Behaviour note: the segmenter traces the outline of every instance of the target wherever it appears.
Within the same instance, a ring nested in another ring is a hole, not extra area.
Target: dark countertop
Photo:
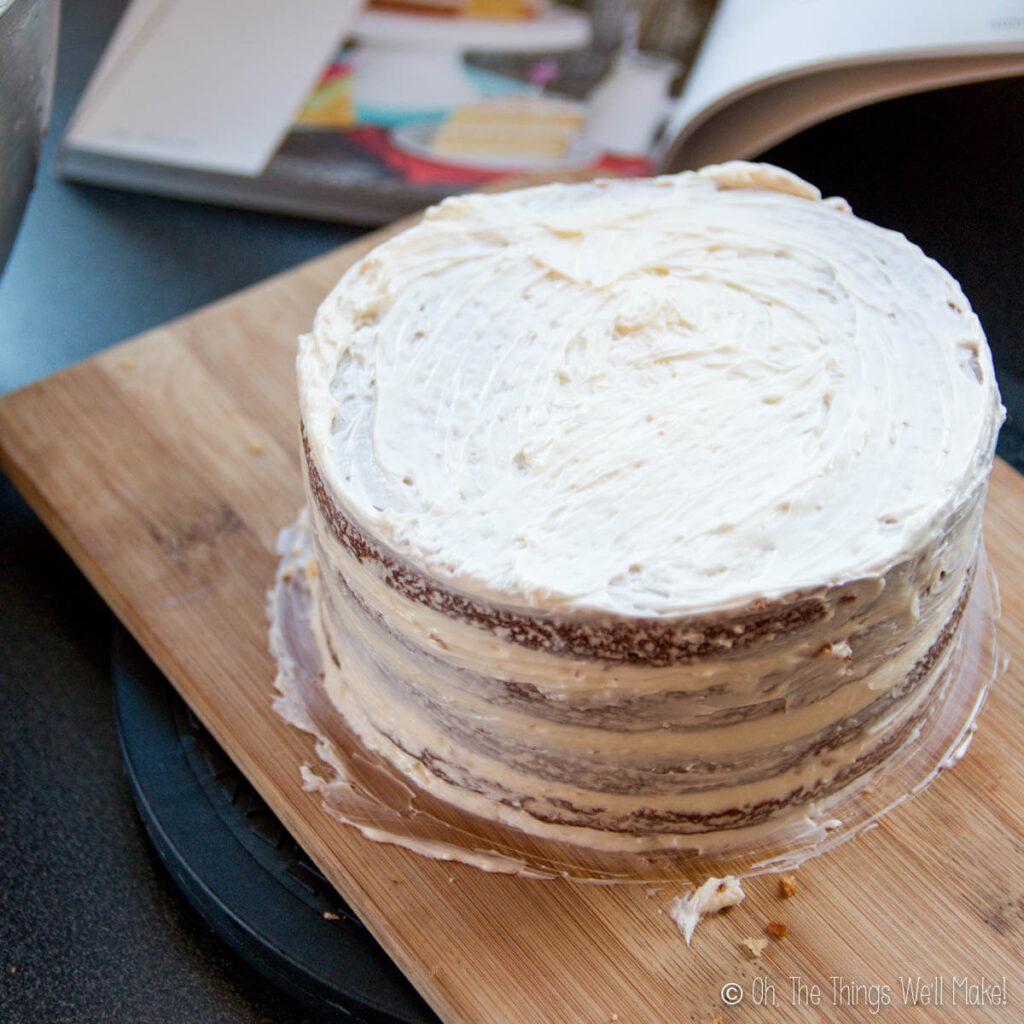
[[[265,982],[225,947],[186,902],[152,850],[140,823],[121,764],[112,708],[109,665],[113,621],[110,613],[5,478],[0,479],[0,701],[0,793],[0,1021],[9,1022],[303,1021],[315,1019]],[[146,329],[354,238],[355,229],[77,186],[55,180],[51,168],[57,141],[125,0],[65,0],[57,97],[40,179],[0,290],[0,393],[9,391]],[[1011,417],[1000,449],[1024,465],[1024,175],[1024,80],[973,86],[890,103],[819,126],[771,152],[771,159],[800,172],[830,193],[846,195],[860,214],[904,231],[959,277],[989,333]]]

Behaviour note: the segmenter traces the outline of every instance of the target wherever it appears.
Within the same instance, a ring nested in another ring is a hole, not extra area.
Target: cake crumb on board
[[[779,894],[781,898],[790,898],[796,894],[797,890],[797,884],[795,874],[788,873],[780,876],[779,881]]]

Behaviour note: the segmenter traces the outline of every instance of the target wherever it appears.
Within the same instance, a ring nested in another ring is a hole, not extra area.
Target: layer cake
[[[941,699],[977,562],[986,485],[1002,411],[984,333],[955,280],[902,236],[854,217],[847,204],[772,166],[732,163],[672,177],[566,185],[449,199],[352,267],[324,302],[297,358],[314,577],[313,630],[325,669],[323,687],[362,741],[425,788],[468,811],[535,833],[605,849],[714,844],[821,809],[859,785],[915,736]]]

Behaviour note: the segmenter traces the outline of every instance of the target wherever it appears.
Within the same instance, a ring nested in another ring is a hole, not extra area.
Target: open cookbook
[[[658,18],[643,18],[644,0],[549,2],[542,0],[306,0],[300,8],[264,0],[131,0],[64,136],[57,169],[67,179],[212,202],[369,224],[387,221],[461,190],[511,175],[584,173],[645,174],[752,156],[826,117],[886,98],[971,81],[1024,74],[1024,0],[861,0],[856,5],[840,0],[679,0],[671,39],[658,40]],[[608,10],[621,17],[617,32],[607,32]]]

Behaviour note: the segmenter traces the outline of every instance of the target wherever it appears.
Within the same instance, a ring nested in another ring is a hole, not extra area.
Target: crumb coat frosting
[[[1002,411],[983,330],[953,278],[902,236],[857,219],[846,205],[776,167],[736,163],[672,177],[541,188],[449,200],[354,265],[324,302],[298,356],[308,509],[310,636],[318,657],[317,692],[342,714],[359,741],[434,795],[479,816],[600,850],[729,848],[740,834],[819,816],[913,743],[944,708],[964,643],[960,625],[975,577],[987,479]]]
[[[390,549],[457,591],[515,607],[660,618],[691,614],[885,573],[909,552],[940,536],[955,509],[982,496],[1001,412],[989,351],[977,319],[953,278],[902,236],[856,218],[846,205],[776,167],[735,163],[671,177],[536,188],[513,194],[451,198],[427,213],[422,223],[379,247],[350,269],[323,304],[298,356],[302,415],[313,457],[343,511]]]

